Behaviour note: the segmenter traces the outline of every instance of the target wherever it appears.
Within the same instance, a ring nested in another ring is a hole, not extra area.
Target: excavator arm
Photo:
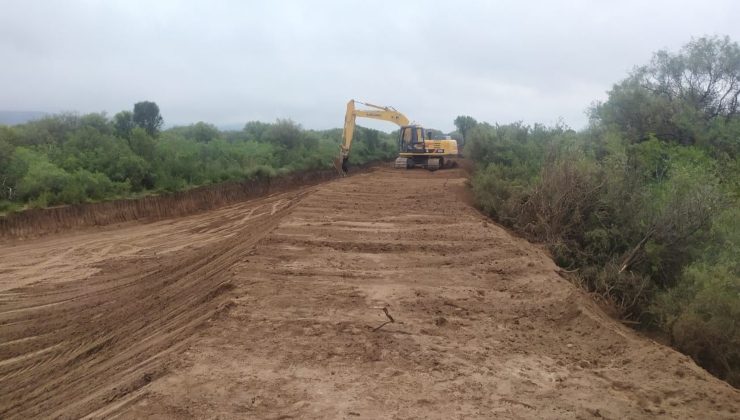
[[[353,100],[350,100],[347,104],[347,108],[345,116],[345,122],[343,131],[342,142],[339,155],[334,164],[341,176],[347,173],[347,163],[352,143],[356,118],[361,117],[381,120],[393,122],[400,126],[405,126],[409,125],[409,121],[407,117],[393,108],[380,106]],[[355,102],[362,104],[371,109],[367,109],[359,110],[355,109]]]

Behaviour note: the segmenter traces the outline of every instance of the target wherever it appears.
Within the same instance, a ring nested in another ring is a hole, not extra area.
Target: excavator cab
[[[399,156],[394,163],[394,167],[400,169],[406,168],[423,167],[429,170],[433,171],[445,166],[445,163],[448,162],[458,154],[456,141],[451,139],[437,140],[433,139],[433,130],[427,130],[418,125],[405,125],[401,126],[399,138]]]
[[[425,152],[425,140],[426,134],[424,128],[416,125],[412,125],[410,126],[405,126],[401,127],[399,138],[399,150],[402,152],[414,153]]]

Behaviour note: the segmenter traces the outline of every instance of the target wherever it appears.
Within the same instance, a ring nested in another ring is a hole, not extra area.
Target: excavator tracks
[[[396,169],[409,169],[409,159],[401,157],[398,157],[395,161],[393,167]]]

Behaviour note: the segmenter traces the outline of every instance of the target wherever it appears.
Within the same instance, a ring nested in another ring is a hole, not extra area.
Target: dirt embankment
[[[0,217],[0,238],[24,238],[41,236],[51,233],[91,226],[101,226],[138,220],[150,221],[183,216],[222,207],[231,204],[336,178],[337,174],[334,169],[302,172],[273,178],[258,178],[241,182],[230,182],[200,187],[180,192],[150,196],[134,199],[125,199],[41,209],[32,209]],[[353,168],[355,173],[363,171],[373,165],[368,165],[364,167]]]
[[[461,199],[465,181],[462,171],[396,171],[383,169],[175,219],[66,233],[0,245],[0,387],[0,418],[58,417],[181,418],[439,418],[584,418],[736,418],[740,412],[740,392],[708,374],[683,355],[639,335],[605,315],[590,299],[557,274],[555,264],[539,249],[492,224]],[[387,319],[383,307],[396,321],[380,327]]]

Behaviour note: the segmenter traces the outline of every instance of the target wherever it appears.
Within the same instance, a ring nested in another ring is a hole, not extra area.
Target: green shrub
[[[18,160],[18,167],[24,167],[25,171],[18,181],[17,188],[17,194],[18,198],[25,202],[32,202],[34,206],[54,205],[60,203],[57,199],[58,195],[66,188],[71,181],[71,175],[66,171],[50,162],[46,156],[40,153],[24,148],[17,148],[13,158]]]
[[[674,346],[691,357],[707,369],[736,386],[740,386],[740,326],[737,321],[740,317],[740,270],[729,262],[719,265],[710,265],[700,262],[686,268],[677,286],[666,291],[657,297],[651,308],[656,317],[660,320],[660,326],[669,333]]]
[[[511,172],[511,168],[492,164],[476,172],[471,182],[476,203],[483,211],[495,218],[511,226],[515,223],[518,208],[530,187],[527,181],[519,178]]]
[[[657,295],[650,308],[651,315],[657,326],[668,333],[674,345],[712,372],[736,386],[740,386],[740,295],[740,226],[740,205],[730,208],[714,219],[706,246],[697,260],[684,268],[676,285],[666,289]]]
[[[20,205],[4,199],[0,199],[0,214],[8,213],[19,210],[20,209]]]
[[[274,168],[264,165],[260,165],[253,168],[248,171],[247,179],[269,179],[274,178],[277,174]]]

